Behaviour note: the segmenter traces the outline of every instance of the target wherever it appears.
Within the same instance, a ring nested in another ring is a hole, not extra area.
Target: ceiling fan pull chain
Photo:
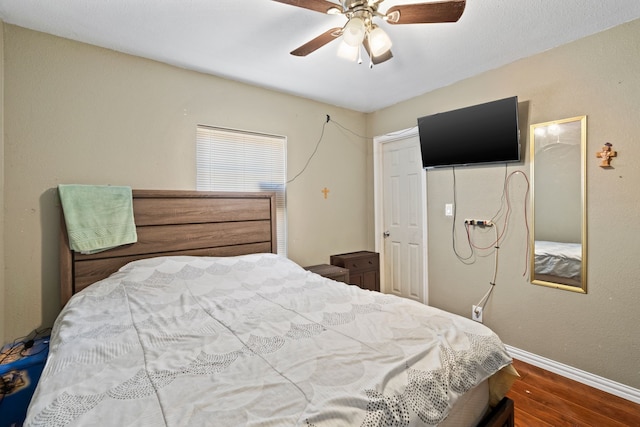
[[[369,58],[369,68],[372,69],[374,65],[373,60],[373,56],[370,51],[370,47],[366,47]],[[367,46],[370,46],[370,32],[367,32]]]

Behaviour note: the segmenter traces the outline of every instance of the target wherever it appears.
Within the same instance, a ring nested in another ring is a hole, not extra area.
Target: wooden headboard
[[[105,278],[126,264],[137,259],[173,255],[231,256],[263,252],[277,253],[275,192],[238,193],[164,190],[133,190],[133,206],[138,242],[91,255],[80,254],[70,249],[63,216],[60,240],[60,259],[61,301],[63,306],[75,294],[92,283]]]

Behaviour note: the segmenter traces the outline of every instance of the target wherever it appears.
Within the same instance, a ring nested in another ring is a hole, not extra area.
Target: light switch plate
[[[445,216],[453,216],[453,204],[445,204]]]

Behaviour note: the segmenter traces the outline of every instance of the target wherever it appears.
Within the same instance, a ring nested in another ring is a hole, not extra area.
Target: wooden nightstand
[[[334,255],[330,255],[330,264],[349,269],[349,283],[353,284],[365,289],[376,291],[380,291],[379,258],[379,254],[375,252],[363,251]]]
[[[349,270],[345,268],[327,264],[318,265],[303,267],[307,270],[333,280],[343,282],[349,284]]]

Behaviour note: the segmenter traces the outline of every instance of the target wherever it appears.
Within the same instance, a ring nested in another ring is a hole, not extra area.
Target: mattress
[[[458,399],[456,403],[451,409],[446,419],[437,425],[439,427],[452,427],[477,426],[482,419],[486,414],[489,407],[489,381],[486,380],[465,393]]]
[[[582,268],[582,245],[579,243],[567,243],[548,241],[541,241],[535,240],[535,274],[555,276],[580,280]]]
[[[469,398],[469,392],[512,361],[500,340],[489,328],[465,318],[403,298],[365,290],[327,279],[305,270],[287,258],[271,254],[254,254],[237,257],[162,257],[132,262],[110,277],[88,287],[70,299],[53,326],[48,360],[28,411],[26,426],[100,425],[173,426],[376,426],[399,425],[432,426],[446,421],[457,401]]]

